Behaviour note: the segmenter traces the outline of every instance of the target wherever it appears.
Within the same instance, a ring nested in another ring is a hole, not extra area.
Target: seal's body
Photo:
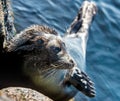
[[[2,38],[3,42],[1,42],[3,45],[2,51],[3,57],[8,57],[10,58],[14,56],[18,60],[19,66],[15,64],[15,68],[11,68],[11,70],[15,70],[15,74],[10,73],[10,75],[15,75],[10,77],[11,78],[15,76],[19,78],[19,79],[16,80],[21,80],[22,84],[27,82],[28,85],[25,84],[25,87],[30,87],[39,91],[56,101],[66,101],[74,96],[78,91],[79,90],[83,92],[85,94],[90,97],[94,97],[95,95],[93,84],[89,77],[78,68],[78,66],[67,50],[66,45],[66,38],[81,38],[82,42],[83,43],[80,43],[82,47],[81,47],[83,54],[83,63],[85,58],[86,42],[86,38],[88,34],[88,30],[93,16],[95,12],[95,6],[93,3],[89,2],[85,2],[80,10],[78,15],[75,19],[70,27],[67,31],[67,36],[63,37],[60,36],[56,31],[51,28],[39,25],[34,25],[20,32],[19,34],[15,35],[15,36],[8,32],[11,32],[15,29],[8,30],[9,25],[4,24],[2,25],[4,30],[1,35],[5,36]],[[15,84],[11,83],[7,85],[5,81],[4,82],[2,87],[9,86],[14,86]],[[77,24],[80,24],[77,29],[74,33],[73,31]],[[3,7],[6,1],[7,0],[1,0]],[[16,82],[16,86],[22,86],[19,83],[17,83]],[[10,27],[14,28],[13,22]],[[22,79],[26,82],[22,82],[21,78],[24,78]],[[2,19],[5,24],[6,20]],[[6,19],[10,19],[8,15]],[[3,13],[3,19],[5,16]],[[8,37],[10,36],[14,36],[14,37]],[[4,13],[4,9],[3,12]]]

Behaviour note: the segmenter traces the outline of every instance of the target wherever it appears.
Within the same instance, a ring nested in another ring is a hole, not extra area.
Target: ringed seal
[[[94,85],[90,78],[83,72],[78,68],[76,63],[72,57],[70,55],[66,48],[66,45],[63,38],[53,29],[45,26],[37,25],[33,25],[22,31],[18,34],[14,35],[15,31],[14,29],[14,25],[9,18],[12,15],[8,11],[7,15],[5,20],[5,9],[9,10],[8,6],[3,6],[6,5],[7,0],[1,0],[1,3],[2,7],[7,7],[5,8],[1,8],[1,14],[3,14],[1,18],[2,21],[0,26],[3,31],[1,33],[1,40],[4,40],[0,43],[2,44],[1,49],[1,53],[3,58],[10,57],[8,58],[14,57],[13,66],[15,64],[13,67],[9,69],[10,71],[9,70],[10,75],[12,75],[11,78],[15,76],[19,78],[20,79],[16,79],[21,82],[19,83],[14,84],[11,82],[10,84],[6,84],[6,81],[3,80],[3,84],[0,88],[10,86],[20,86],[24,84],[25,87],[30,87],[46,95],[56,101],[66,101],[75,96],[79,90],[80,91],[82,92],[86,95],[90,97],[94,97],[95,96]],[[67,36],[64,37],[73,37],[71,38],[77,37],[81,37],[81,35],[85,37],[85,39],[88,34],[88,30],[91,23],[92,19],[95,14],[95,10],[96,8],[95,4],[91,2],[85,1],[82,6],[77,16],[70,27],[67,31]],[[80,24],[78,27],[77,31],[73,32],[73,30],[78,23]],[[17,82],[14,77],[13,82]],[[16,62],[17,61],[17,66],[16,68],[16,64],[14,61]],[[16,72],[12,73],[14,70]],[[8,24],[5,23],[8,22]],[[85,47],[82,48],[85,49]],[[19,66],[18,64],[19,61]]]

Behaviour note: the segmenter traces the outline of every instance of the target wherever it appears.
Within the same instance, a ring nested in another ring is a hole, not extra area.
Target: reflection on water
[[[77,100],[75,101],[120,101],[120,73],[119,75],[120,67],[120,44],[120,33],[119,35],[120,27],[119,28],[120,20],[120,11],[119,13],[120,8],[119,3],[120,5],[120,0],[95,0],[96,3],[98,7],[98,12],[90,29],[90,33],[88,42],[87,51],[87,55],[86,59],[87,63],[86,62],[87,66],[85,70],[88,73],[95,83],[96,89],[97,94],[95,98],[90,99],[81,94],[77,96]],[[54,28],[62,35],[66,32],[65,31],[69,26],[72,21],[76,15],[78,11],[82,1],[78,0],[59,0],[59,3],[58,0],[11,0],[15,15],[15,24],[18,32],[19,31],[23,29],[32,24],[40,24],[47,25]],[[73,53],[72,53],[74,57],[75,56],[76,60],[80,60],[81,57]],[[79,43],[76,43],[76,49],[78,48],[79,51]]]

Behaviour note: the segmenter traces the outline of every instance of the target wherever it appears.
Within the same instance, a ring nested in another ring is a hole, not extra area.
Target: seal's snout
[[[63,54],[65,55],[61,57],[62,64],[63,62],[65,65],[64,69],[65,68],[70,69],[74,67],[75,65],[75,63],[71,56],[67,54]]]

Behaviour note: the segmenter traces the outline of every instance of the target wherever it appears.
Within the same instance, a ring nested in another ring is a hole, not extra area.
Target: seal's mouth
[[[57,61],[52,64],[49,65],[52,67],[58,69],[69,69],[73,68],[75,64],[74,63],[71,59],[71,61],[59,60]]]

